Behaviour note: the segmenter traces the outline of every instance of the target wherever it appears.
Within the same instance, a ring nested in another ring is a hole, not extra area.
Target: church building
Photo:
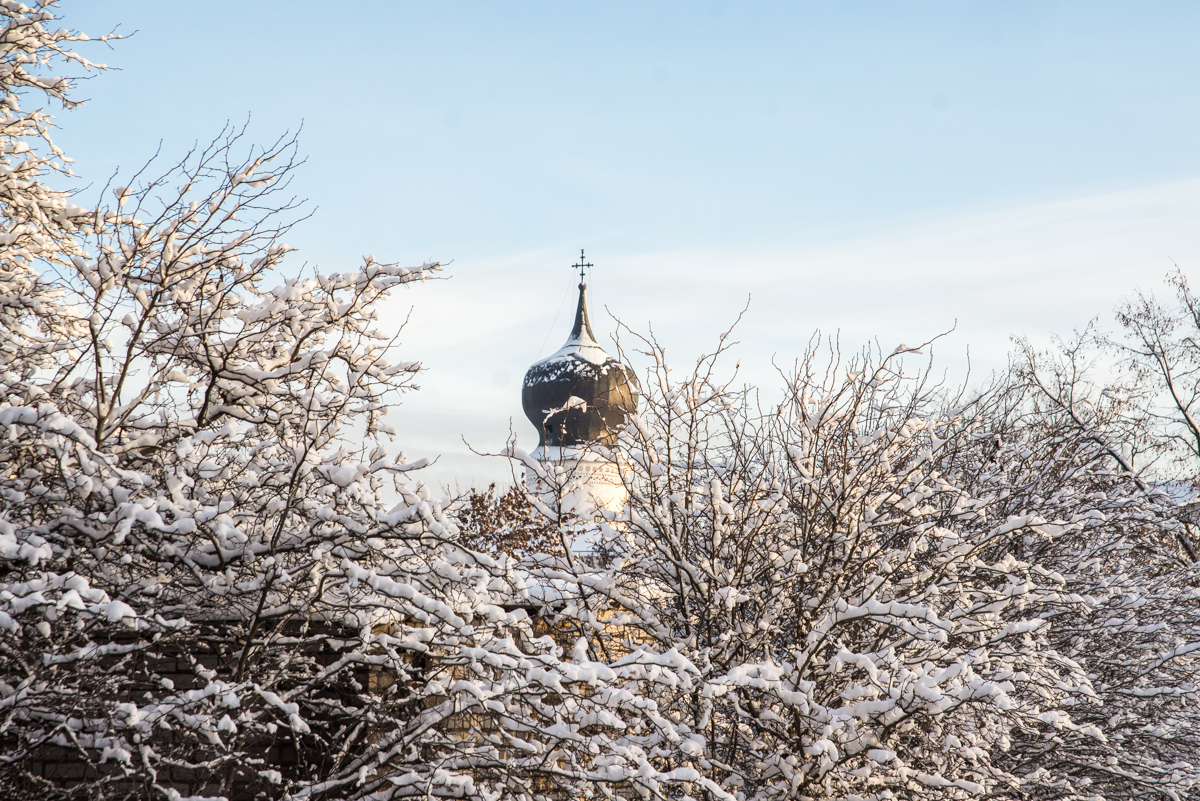
[[[575,318],[569,337],[558,351],[528,368],[522,387],[522,408],[539,435],[539,447],[531,454],[546,468],[551,480],[531,478],[532,488],[549,503],[586,521],[606,511],[619,512],[628,497],[622,480],[619,454],[614,451],[619,430],[637,409],[639,385],[634,371],[611,356],[598,344],[589,319],[584,269],[591,266],[585,262],[581,250],[579,294]]]

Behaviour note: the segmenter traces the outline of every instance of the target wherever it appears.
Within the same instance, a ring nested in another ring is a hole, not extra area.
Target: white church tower
[[[534,364],[525,374],[521,400],[526,415],[539,433],[539,445],[532,455],[557,479],[549,483],[531,477],[532,489],[562,509],[589,521],[604,511],[619,512],[626,502],[626,492],[619,471],[619,459],[612,449],[627,415],[636,412],[639,386],[633,371],[607,354],[597,342],[589,321],[584,271],[588,266],[581,250],[580,271],[579,298],[574,324],[566,343],[556,353]]]

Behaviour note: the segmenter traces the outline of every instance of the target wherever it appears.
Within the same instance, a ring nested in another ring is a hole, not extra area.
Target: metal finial
[[[584,258],[584,249],[581,248],[580,263],[571,266],[580,270],[580,282],[581,288],[585,283],[585,269],[594,267],[591,263],[587,263]]]

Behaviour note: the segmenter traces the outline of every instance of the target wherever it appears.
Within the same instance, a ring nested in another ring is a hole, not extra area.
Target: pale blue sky
[[[789,361],[818,326],[856,344],[870,338],[911,342],[960,321],[946,356],[953,369],[969,344],[978,366],[1001,365],[1011,332],[1043,337],[1105,313],[1134,286],[1154,286],[1175,259],[1186,268],[1200,264],[1200,3],[537,3],[67,2],[66,23],[95,34],[115,27],[137,34],[97,57],[119,68],[84,85],[89,104],[65,117],[59,139],[84,178],[102,183],[114,169],[137,167],[159,144],[171,156],[250,114],[252,135],[264,141],[303,122],[302,148],[309,160],[296,186],[319,210],[289,241],[325,270],[343,269],[365,253],[406,263],[453,258],[452,280],[405,295],[417,307],[405,354],[430,365],[423,389],[398,416],[411,455],[445,452],[438,477],[479,478],[504,468],[471,460],[457,439],[460,432],[483,449],[499,449],[511,415],[521,437],[530,438],[519,409],[519,374],[566,336],[566,310],[553,325],[579,246],[595,261],[594,300],[637,326],[649,321],[684,360],[702,349],[752,295],[741,355],[749,378],[768,378],[772,356]]]

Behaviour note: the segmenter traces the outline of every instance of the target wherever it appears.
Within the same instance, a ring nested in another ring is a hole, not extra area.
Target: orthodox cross
[[[584,249],[581,248],[580,263],[572,265],[572,268],[579,269],[580,273],[581,284],[585,283],[585,269],[594,267],[591,263],[586,263],[584,259]]]

